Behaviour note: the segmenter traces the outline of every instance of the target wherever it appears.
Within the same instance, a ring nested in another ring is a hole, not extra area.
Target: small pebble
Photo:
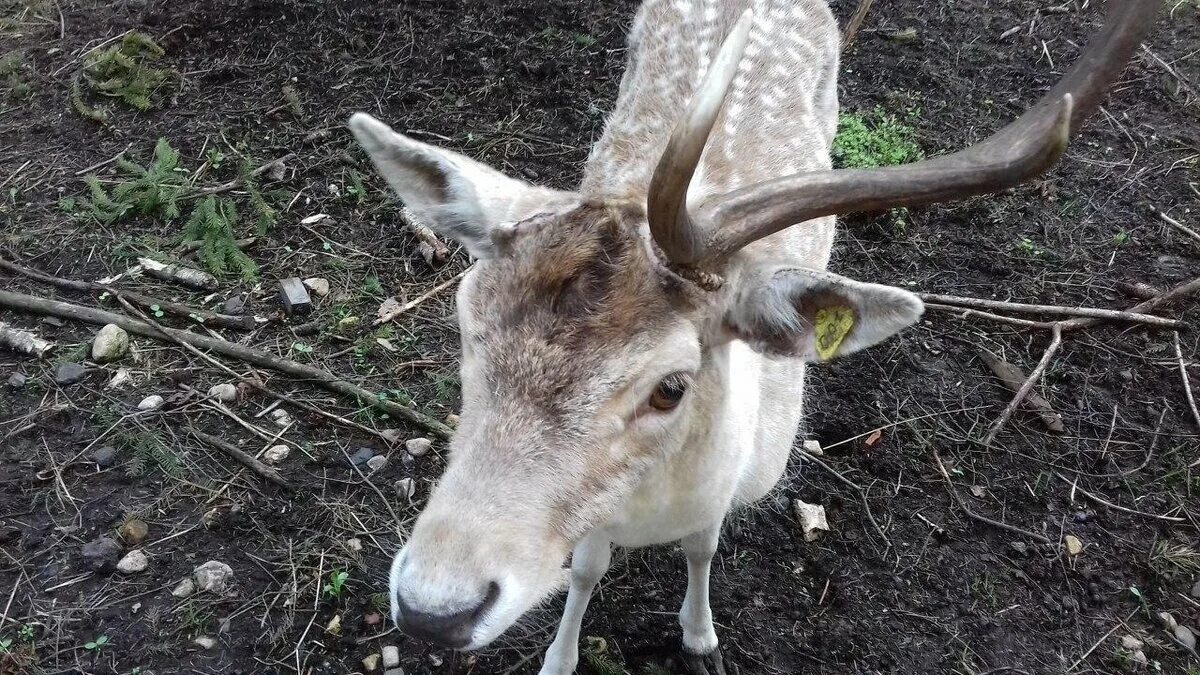
[[[55,382],[60,385],[67,385],[76,383],[83,379],[87,373],[87,368],[80,364],[72,362],[65,362],[58,365],[55,372]]]
[[[395,445],[399,443],[402,437],[402,431],[398,429],[386,429],[379,433],[385,441],[392,445]]]
[[[226,595],[233,580],[233,571],[228,565],[222,562],[211,560],[195,568],[193,575],[197,589],[220,595]]]
[[[195,591],[195,585],[191,578],[181,580],[171,592],[171,595],[177,598],[185,598],[191,596]]]
[[[245,307],[245,301],[240,295],[227,298],[222,305],[222,313],[229,315],[239,315],[243,314]]]
[[[26,385],[28,378],[24,375],[20,373],[13,373],[6,381],[7,386],[12,389],[21,389]]]
[[[1196,599],[1200,599],[1200,580],[1198,580],[1191,589],[1190,593],[1191,597]]]
[[[92,360],[99,363],[106,363],[118,360],[128,354],[130,347],[130,339],[128,333],[122,328],[114,324],[107,324],[97,333],[92,343],[91,354]]]
[[[212,386],[208,392],[209,397],[214,398],[221,402],[228,403],[236,401],[237,397],[237,390],[236,386],[230,383],[224,383]]]
[[[823,456],[824,454],[821,444],[818,440],[807,440],[803,442],[803,447],[806,452],[815,456]]]
[[[138,404],[137,409],[144,411],[150,411],[159,409],[164,405],[165,399],[160,395],[151,395],[146,397]]]
[[[1130,654],[1130,659],[1134,662],[1143,667],[1148,665],[1148,659],[1143,650],[1139,649],[1134,651]]]
[[[193,643],[202,649],[209,650],[215,647],[216,641],[214,638],[206,636],[199,636],[194,639]]]
[[[382,615],[377,612],[372,612],[364,615],[364,624],[368,626],[374,626],[379,625],[382,621]]]
[[[332,635],[340,635],[342,631],[341,624],[341,619],[340,615],[334,615],[327,625],[325,629],[326,632]]]
[[[278,426],[283,427],[290,426],[293,422],[293,420],[287,411],[281,408],[277,408],[271,412],[272,419]]]
[[[383,675],[406,675],[404,670],[398,667],[396,668],[392,668],[385,670]]]
[[[400,658],[398,647],[391,645],[387,645],[382,648],[381,652],[382,660],[384,668],[393,668],[399,666]]]
[[[348,551],[356,553],[360,552],[364,549],[360,538],[351,538],[346,540],[345,547]]]
[[[279,444],[270,447],[264,454],[263,459],[269,464],[278,464],[284,461],[289,456],[290,450],[287,445]]]
[[[120,558],[121,547],[112,537],[100,537],[84,545],[81,550],[81,554],[87,567],[94,571],[103,572],[113,570]]]
[[[363,447],[358,449],[351,457],[351,463],[355,466],[362,466],[367,464],[375,455],[374,451],[370,448]]]
[[[1084,547],[1083,543],[1077,536],[1068,534],[1064,537],[1064,541],[1067,552],[1072,557],[1078,556],[1082,551]]]
[[[1132,652],[1144,648],[1144,642],[1134,636],[1126,635],[1121,638],[1121,644],[1123,648]]]
[[[1009,545],[1013,552],[1019,555],[1023,556],[1028,552],[1028,547],[1026,543],[1021,541],[1013,541]]]
[[[328,295],[330,291],[330,285],[327,279],[316,277],[303,279],[304,286],[315,295],[319,297],[324,297]]]
[[[420,457],[428,453],[432,446],[432,441],[427,438],[414,438],[406,441],[406,449],[408,453],[414,457]]]
[[[1176,640],[1190,651],[1194,651],[1197,643],[1195,635],[1192,630],[1183,625],[1176,625],[1173,630],[1173,634]]]
[[[1165,630],[1172,632],[1177,626],[1176,620],[1170,612],[1162,611],[1157,614],[1158,620]]]
[[[458,414],[450,413],[445,417],[445,423],[452,428],[457,428],[460,422],[460,417]]]
[[[132,518],[127,520],[119,527],[118,532],[124,542],[130,546],[138,546],[145,540],[148,535],[148,525],[142,520],[136,518]]]
[[[363,667],[366,672],[372,672],[378,669],[381,659],[381,655],[377,653],[373,653],[362,659],[362,663]]]
[[[44,316],[41,320],[44,324],[60,328],[65,326],[65,322],[58,317],[54,316]]]
[[[396,481],[394,485],[397,494],[401,497],[407,500],[411,500],[415,494],[415,484],[412,478],[404,478]]]
[[[378,471],[384,468],[387,464],[387,458],[382,455],[377,455],[370,458],[366,463],[367,467],[372,471]]]
[[[147,557],[144,552],[139,549],[135,549],[126,554],[117,564],[117,570],[125,574],[130,574],[143,571],[147,568],[149,562]]]
[[[1086,511],[1077,511],[1074,516],[1074,522],[1081,524],[1085,523],[1090,519],[1090,514]]]
[[[800,522],[805,540],[811,542],[820,538],[829,528],[824,507],[816,504],[808,504],[796,498],[793,502],[793,508]]]
[[[109,468],[115,464],[117,452],[115,448],[111,446],[104,446],[94,451],[92,455],[92,460],[101,468]]]

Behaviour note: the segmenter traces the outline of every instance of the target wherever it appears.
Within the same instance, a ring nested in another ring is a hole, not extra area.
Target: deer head
[[[705,444],[736,375],[726,368],[722,348],[735,339],[778,358],[823,361],[876,344],[914,322],[923,311],[919,299],[904,290],[844,278],[790,258],[764,237],[815,218],[861,210],[915,205],[1001,190],[1036,176],[1059,159],[1069,137],[1118,74],[1150,23],[1156,0],[1111,1],[1108,24],[1078,64],[1042,101],[998,134],[964,151],[902,167],[867,170],[828,170],[785,176],[712,195],[690,206],[687,193],[752,29],[749,12],[734,24],[677,125],[644,192],[620,197],[544,189],[511,179],[462,155],[418,142],[361,113],[349,120],[354,135],[413,216],[462,243],[479,261],[462,282],[456,299],[462,344],[462,414],[445,473],[392,566],[390,583],[395,621],[406,631],[459,649],[484,646],[564,582],[563,562],[577,541],[629,499],[650,467]]]

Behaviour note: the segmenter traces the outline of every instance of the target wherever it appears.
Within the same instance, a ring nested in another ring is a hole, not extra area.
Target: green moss
[[[832,155],[835,168],[871,168],[898,165],[912,162],[922,159],[924,155],[916,141],[914,129],[877,106],[872,112],[862,115],[846,113],[839,114],[838,130],[833,144]]]

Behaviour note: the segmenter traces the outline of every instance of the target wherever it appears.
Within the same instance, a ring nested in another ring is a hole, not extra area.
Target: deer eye
[[[689,380],[683,374],[673,374],[663,379],[658,385],[648,400],[648,405],[652,408],[659,411],[669,411],[677,407],[686,392]]]

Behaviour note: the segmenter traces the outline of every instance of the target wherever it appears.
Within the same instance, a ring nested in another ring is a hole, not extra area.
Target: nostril
[[[398,628],[411,636],[430,641],[451,648],[463,648],[471,643],[474,629],[480,620],[496,603],[500,594],[500,585],[491,581],[483,598],[476,604],[451,613],[427,612],[414,609],[398,591],[394,596],[393,617]]]

